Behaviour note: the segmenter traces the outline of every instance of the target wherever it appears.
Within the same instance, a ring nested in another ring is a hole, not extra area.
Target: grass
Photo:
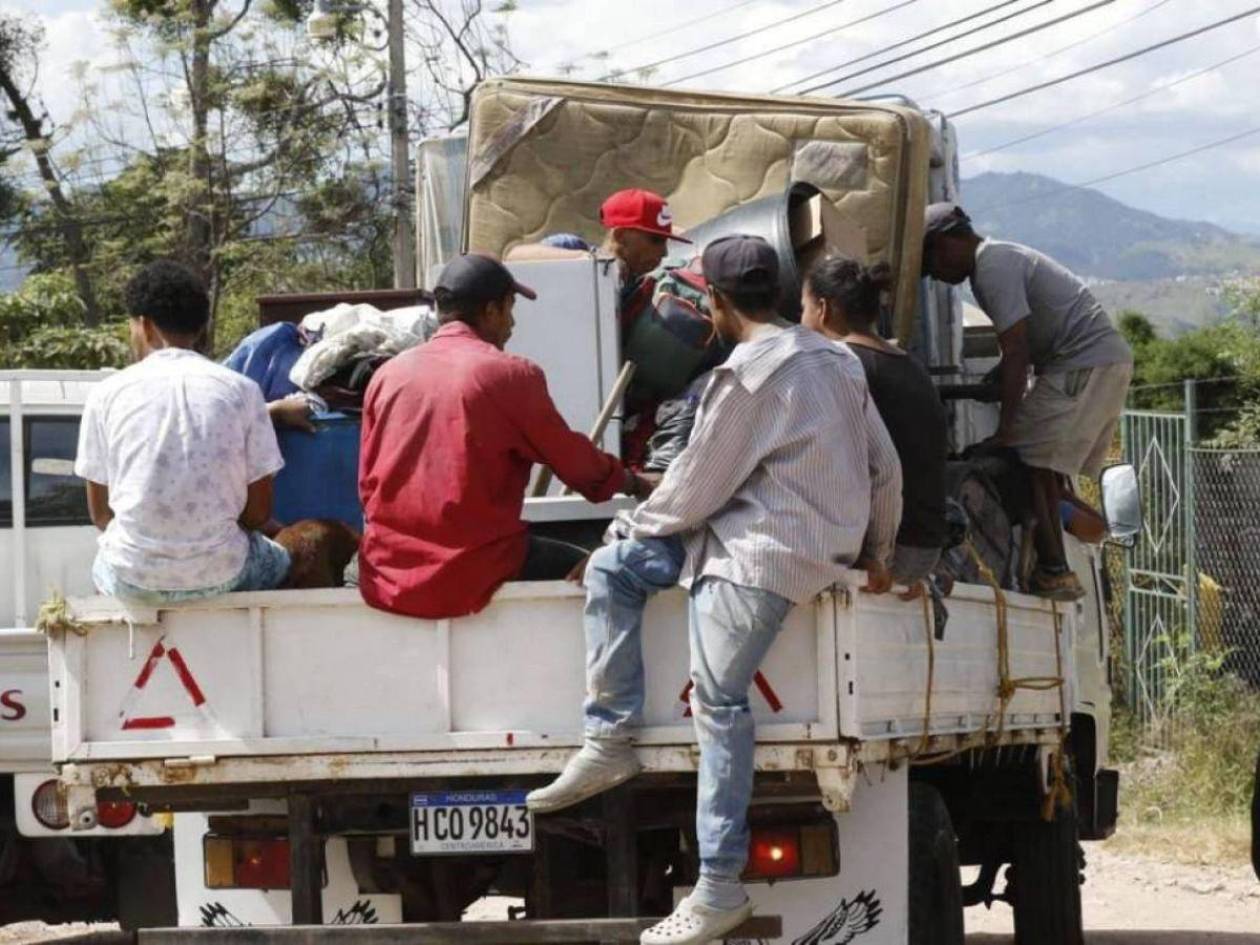
[[[1116,834],[1106,842],[1106,850],[1123,854],[1134,854],[1165,862],[1203,866],[1244,866],[1250,863],[1250,822],[1242,817],[1204,817],[1186,820],[1164,820],[1159,815],[1133,808],[1123,809],[1128,802],[1122,791],[1122,813]]]
[[[1141,723],[1124,709],[1118,709],[1114,720],[1111,755],[1121,768],[1121,821],[1110,847],[1188,863],[1246,863],[1250,857],[1250,809],[1257,753],[1260,749],[1260,693],[1222,669],[1224,655],[1175,649],[1176,662],[1168,667],[1170,684],[1162,707],[1149,722]]]

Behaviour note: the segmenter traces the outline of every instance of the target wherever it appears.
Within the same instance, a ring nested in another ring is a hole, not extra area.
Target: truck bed
[[[100,787],[260,783],[326,779],[531,774],[558,770],[580,738],[584,686],[583,591],[563,582],[507,584],[481,614],[450,620],[418,620],[369,609],[354,590],[282,591],[228,595],[205,601],[145,610],[100,597],[71,602],[81,633],[58,631],[49,636],[54,706],[54,757],[69,785]],[[843,583],[790,614],[752,693],[761,769],[848,768],[921,741],[930,661],[932,665],[930,728],[934,749],[1000,736],[1009,743],[1048,741],[1055,734],[1072,689],[1018,690],[999,726],[997,620],[991,589],[959,584],[948,602],[950,617],[941,640],[932,640],[923,603],[860,593],[863,575],[852,571]],[[685,592],[679,589],[656,596],[644,617],[647,710],[638,743],[649,771],[690,771],[695,769],[695,740],[684,697],[688,676]],[[1011,593],[1007,597],[1012,677],[1046,677],[1058,674],[1057,644],[1070,667],[1076,610]]]

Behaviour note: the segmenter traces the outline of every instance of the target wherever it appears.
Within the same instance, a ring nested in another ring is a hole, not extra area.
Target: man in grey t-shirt
[[[993,443],[1014,448],[1032,472],[1038,567],[1031,580],[1031,591],[1057,600],[1078,600],[1084,593],[1079,581],[1067,566],[1059,510],[1063,490],[1062,477],[1080,474],[1098,475],[1112,442],[1132,375],[1132,352],[1084,283],[1062,265],[1038,251],[1019,244],[985,239],[976,234],[966,213],[954,203],[938,203],[927,207],[924,250],[924,272],[932,278],[955,285],[969,279],[976,300],[997,328],[1001,350],[1001,420]],[[1031,389],[1027,384],[1030,366],[1036,375]]]

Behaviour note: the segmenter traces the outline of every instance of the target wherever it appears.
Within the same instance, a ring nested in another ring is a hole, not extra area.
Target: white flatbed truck
[[[167,607],[137,608],[101,598],[72,600],[68,622],[49,633],[54,752],[75,827],[90,828],[98,799],[130,798],[176,815],[176,853],[203,870],[195,879],[180,868],[179,929],[141,932],[142,941],[364,938],[374,942],[514,942],[631,941],[652,916],[667,913],[695,878],[694,797],[697,748],[683,698],[687,664],[684,596],[677,590],[652,600],[645,622],[646,724],[637,743],[646,774],[569,812],[531,818],[521,804],[524,792],[551,779],[579,743],[584,674],[580,590],[564,584],[507,584],[481,614],[447,621],[415,620],[370,610],[352,589],[244,594]],[[748,884],[758,915],[734,937],[809,945],[961,943],[963,906],[1004,898],[1014,906],[1020,945],[1080,945],[1079,840],[1105,836],[1115,824],[1115,778],[1105,767],[1110,698],[1103,576],[1097,549],[1070,541],[1072,562],[1089,592],[1077,605],[1058,605],[980,584],[956,584],[943,628],[921,603],[863,594],[856,573],[792,613],[768,657],[752,698],[759,731]],[[612,384],[617,362],[616,267],[582,260],[515,267],[544,299],[518,316],[512,348],[542,363],[572,426],[585,428]],[[929,358],[968,378],[973,374],[952,295],[932,288],[918,301]],[[526,502],[526,519],[594,537],[618,507],[553,495]],[[930,176],[929,198],[952,197],[953,133],[942,120],[932,126],[932,159],[904,157],[899,187]],[[661,111],[735,107],[698,96],[602,88],[594,94]],[[872,118],[922,137],[927,120],[907,108],[836,103],[843,121]],[[466,922],[489,895],[510,899],[509,922]],[[564,95],[552,95],[512,133],[542,129]],[[955,429],[984,436],[984,407],[957,409]],[[759,101],[756,107],[825,110],[828,104]],[[958,864],[980,865],[979,880],[963,889]],[[893,193],[890,205],[908,215],[915,204]],[[1002,865],[1010,863],[1005,892],[996,887]]]

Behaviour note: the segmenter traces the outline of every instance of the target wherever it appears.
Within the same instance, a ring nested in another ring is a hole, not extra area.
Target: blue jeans
[[[603,546],[591,555],[585,574],[587,597],[584,614],[587,662],[587,700],[585,704],[585,732],[588,737],[630,740],[632,726],[640,725],[644,701],[644,674],[641,644],[642,613],[650,596],[676,585],[686,556],[681,540],[671,537],[662,539],[622,540]]]
[[[693,684],[690,701],[700,753],[696,822],[701,866],[697,897],[714,908],[730,908],[743,898],[738,882],[747,861],[749,838],[747,811],[753,790],[755,731],[747,692],[792,603],[769,591],[737,585],[718,578],[704,577],[692,587],[689,605],[690,676]],[[587,644],[588,696],[585,708],[586,736],[629,739],[629,728],[640,721],[644,700],[644,675],[641,646],[642,611],[649,597],[676,582],[684,557],[680,541],[673,539],[624,540],[600,549],[591,558],[586,573],[587,599],[584,620]]]
[[[248,532],[249,548],[245,563],[240,573],[232,580],[213,587],[183,590],[153,590],[132,585],[120,579],[98,553],[94,561],[92,575],[98,593],[144,604],[176,603],[207,598],[230,592],[276,589],[287,578],[291,564],[289,553],[285,548],[258,532]]]

